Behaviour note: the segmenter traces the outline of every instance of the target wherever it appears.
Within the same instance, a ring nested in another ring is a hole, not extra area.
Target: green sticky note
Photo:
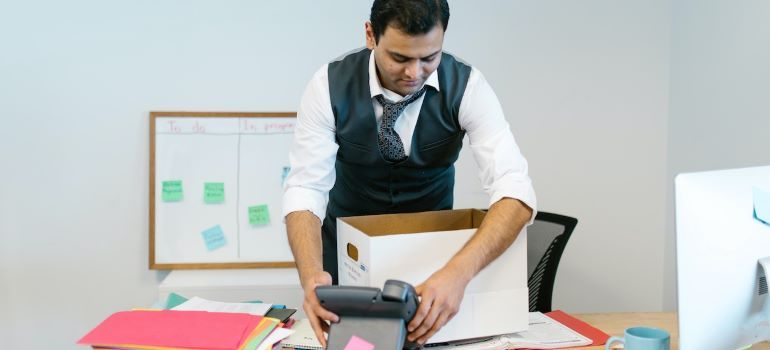
[[[162,181],[162,200],[165,202],[174,202],[181,201],[183,197],[183,189],[181,180],[175,180],[171,181]]]
[[[210,204],[223,203],[225,198],[224,183],[218,182],[208,182],[204,184],[204,202]]]
[[[258,205],[249,207],[249,220],[250,224],[255,225],[264,225],[269,224],[270,218],[268,209],[268,205]]]
[[[187,301],[188,299],[178,294],[172,292],[172,293],[169,294],[166,302],[165,309],[171,309]]]

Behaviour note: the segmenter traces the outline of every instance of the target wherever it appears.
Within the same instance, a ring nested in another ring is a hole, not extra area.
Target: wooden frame
[[[156,119],[160,117],[197,118],[241,118],[246,117],[250,118],[269,117],[296,117],[296,113],[292,112],[192,112],[154,111],[150,113],[150,163],[149,170],[150,174],[149,189],[149,269],[230,269],[253,268],[291,268],[297,265],[292,261],[264,262],[236,262],[214,263],[157,263],[155,260],[155,226],[156,222],[155,213],[155,194],[156,188],[155,184],[156,166],[155,158],[156,144]]]

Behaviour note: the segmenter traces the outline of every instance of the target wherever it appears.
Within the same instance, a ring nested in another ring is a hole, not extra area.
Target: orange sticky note
[[[374,345],[362,338],[358,337],[354,335],[350,339],[344,349],[345,350],[374,350]]]

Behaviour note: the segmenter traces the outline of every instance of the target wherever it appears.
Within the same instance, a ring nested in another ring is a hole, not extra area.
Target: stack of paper
[[[245,313],[255,315],[264,316],[271,308],[273,304],[259,303],[237,303],[213,301],[207,300],[196,296],[191,298],[180,304],[172,308],[172,310],[201,311],[223,312],[238,313]]]
[[[607,335],[600,331],[599,338],[604,337],[599,344],[595,344],[593,337],[590,339],[577,331],[564,325],[555,319],[539,312],[529,312],[529,329],[523,332],[507,334],[481,339],[473,339],[440,344],[432,344],[430,350],[492,350],[515,349],[551,349],[590,345],[596,345],[603,344]],[[567,315],[558,311],[557,316]]]

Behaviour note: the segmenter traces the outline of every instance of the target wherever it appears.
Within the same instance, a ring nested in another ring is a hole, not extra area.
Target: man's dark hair
[[[372,24],[375,42],[378,42],[380,37],[384,32],[388,25],[400,30],[409,35],[417,35],[426,34],[440,22],[445,32],[447,28],[449,17],[449,8],[446,0],[375,0],[371,8],[370,21]]]

